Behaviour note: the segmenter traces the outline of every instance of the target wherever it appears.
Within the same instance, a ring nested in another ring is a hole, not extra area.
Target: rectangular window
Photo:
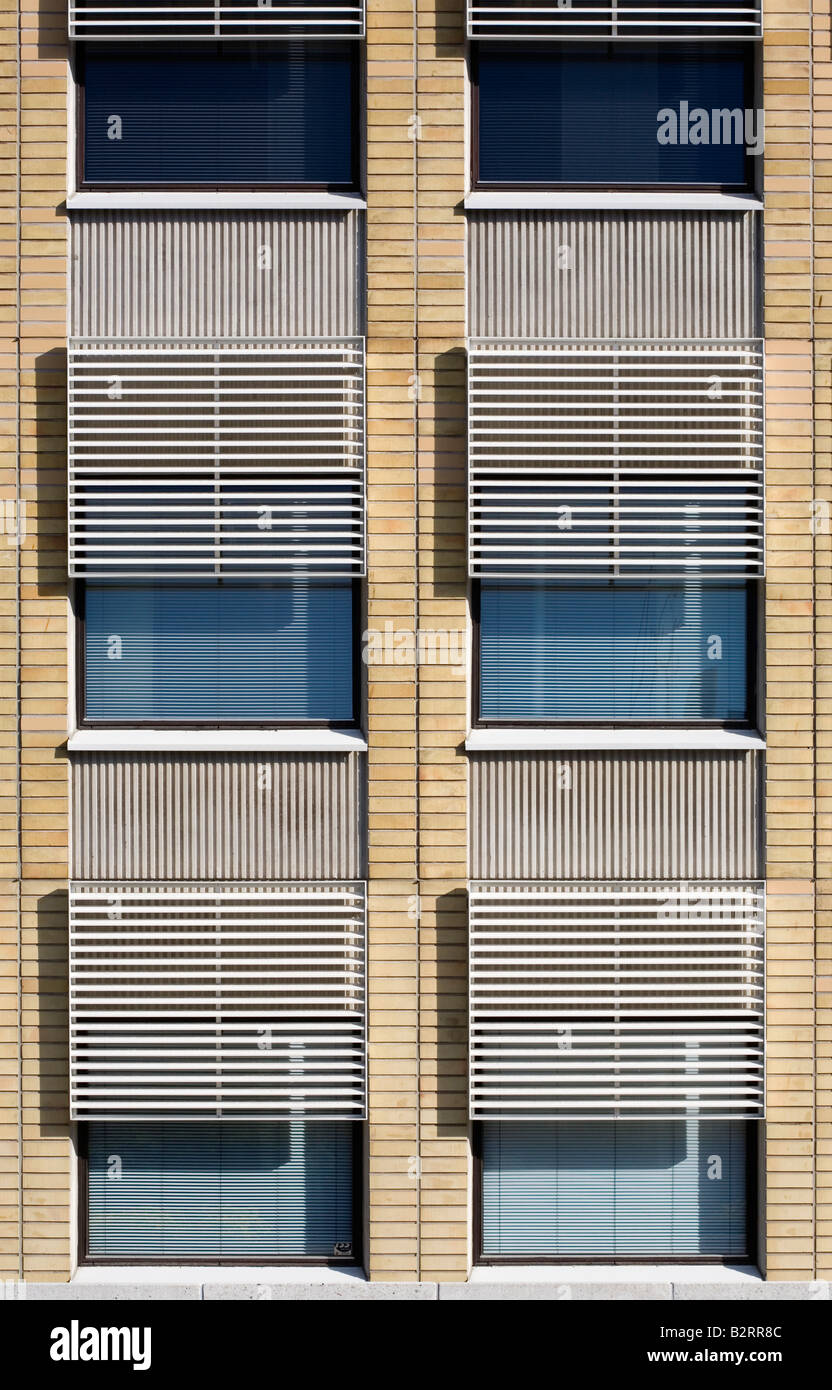
[[[203,44],[182,48],[158,46],[150,52],[133,45],[93,45],[80,58],[82,87],[82,182],[87,186],[128,187],[304,187],[347,189],[358,186],[356,45],[292,41],[267,44]]]
[[[688,187],[746,188],[751,183],[744,113],[751,108],[752,49],[735,44],[668,43],[578,44],[478,44],[475,55],[474,184],[480,188],[521,186]],[[707,122],[693,126],[693,113],[706,112]],[[675,131],[666,113],[675,113]]]
[[[479,719],[484,722],[701,721],[745,724],[751,719],[750,635],[753,631],[753,589],[742,582],[710,584],[700,582],[641,584],[623,581],[575,584],[482,582],[479,592]]]
[[[299,581],[259,585],[236,583],[153,585],[86,584],[83,591],[83,716],[86,723],[289,723],[350,724],[355,721],[354,672],[354,588],[349,582],[333,583]]]
[[[741,1259],[750,1258],[748,1170],[749,1130],[746,1122],[689,1120],[615,1121],[488,1122],[481,1127],[481,1245],[483,1258],[518,1258],[703,1257]]]
[[[345,1122],[166,1122],[158,1123],[95,1123],[81,1128],[86,1141],[86,1195],[87,1259],[100,1261],[177,1259],[187,1261],[235,1259],[343,1261],[353,1263],[357,1257],[354,1191],[356,1125]]]

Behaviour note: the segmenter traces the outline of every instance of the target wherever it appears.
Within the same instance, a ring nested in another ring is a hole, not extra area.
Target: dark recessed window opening
[[[481,188],[536,186],[655,187],[744,189],[753,183],[753,152],[761,153],[762,128],[753,109],[753,48],[737,44],[670,43],[574,44],[483,44],[476,47],[473,62],[474,92],[474,185]],[[706,122],[696,112],[708,113]]]
[[[358,48],[352,44],[292,40],[288,42],[138,47],[134,45],[90,45],[79,60],[82,101],[81,182],[88,187],[304,187],[350,189],[358,186]]]
[[[579,583],[483,581],[474,592],[478,608],[477,659],[478,719],[485,724],[560,721],[585,724],[593,721],[750,723],[753,709],[754,586],[745,582],[640,583],[625,581]]]

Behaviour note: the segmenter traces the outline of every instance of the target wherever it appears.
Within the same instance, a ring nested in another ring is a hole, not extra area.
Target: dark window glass
[[[745,187],[747,183],[744,110],[748,107],[746,51],[738,45],[664,44],[589,45],[573,43],[555,46],[480,45],[477,55],[478,89],[478,181],[483,184],[712,185]],[[659,143],[660,130],[673,135],[670,123],[658,113],[669,110],[676,113],[676,143]],[[712,111],[740,112],[739,120],[711,120]],[[707,112],[707,129],[701,121],[693,130],[693,112]],[[692,142],[707,133],[709,143]]]
[[[353,1239],[353,1126],[348,1122],[168,1122],[160,1123],[93,1123],[88,1128],[88,1239],[90,1257],[222,1258],[330,1258],[351,1251]],[[120,1159],[118,1181],[113,1181],[113,1154]]]
[[[141,49],[136,46],[89,46],[84,57],[84,181],[89,184],[132,185],[354,185],[353,72],[355,44],[291,42],[279,44],[196,45],[178,50],[165,48]]]
[[[658,720],[746,722],[749,716],[748,645],[748,590],[743,582],[723,584],[686,583],[641,585],[624,581],[608,584],[482,583],[480,595],[480,716],[484,721],[607,720]]]
[[[299,582],[267,585],[201,584],[140,586],[88,584],[85,589],[84,640],[85,691],[84,712],[88,722],[297,722],[350,723],[353,719],[353,590],[350,583]]]

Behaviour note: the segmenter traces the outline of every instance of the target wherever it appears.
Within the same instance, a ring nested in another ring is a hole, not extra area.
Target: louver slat
[[[360,577],[365,571],[364,344],[362,338],[253,341],[72,340],[69,352],[69,563],[72,576],[106,578],[276,577],[281,576]]]
[[[572,0],[564,6],[556,2],[521,4],[482,0],[467,6],[467,33],[469,38],[482,39],[494,38],[607,39],[757,39],[762,35],[761,4],[738,4],[736,0],[677,0],[650,6],[639,0],[615,0],[610,4],[599,4],[597,0]]]
[[[472,1118],[485,1119],[759,1117],[763,1112],[764,896],[759,883],[494,883],[470,883],[470,1101]]]
[[[73,882],[70,886],[70,978],[71,1112],[74,1119],[292,1118],[361,1119],[365,1112],[365,893],[362,883],[292,884],[194,884]]]
[[[163,0],[123,0],[120,5],[103,4],[90,0],[69,0],[69,38],[79,40],[247,39],[268,38],[355,39],[365,37],[365,3],[317,4],[275,0],[218,0],[214,3],[199,3],[189,0],[176,4]]]
[[[472,576],[510,577],[759,577],[764,571],[763,434],[762,352],[758,343],[566,343],[474,339],[468,345],[469,460],[469,571]]]

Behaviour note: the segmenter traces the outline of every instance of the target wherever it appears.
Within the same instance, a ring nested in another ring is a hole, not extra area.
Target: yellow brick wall
[[[816,1277],[832,1278],[832,260],[829,253],[832,240],[832,36],[830,7],[815,0],[813,22],[814,50],[813,79],[814,90],[813,133],[814,184],[813,217],[814,293],[814,439],[813,536],[816,672],[815,856],[816,860],[815,1099],[816,1134],[815,1139],[816,1195],[815,1223]]]
[[[419,549],[419,627],[465,635],[467,622],[465,388],[465,218],[460,206],[465,185],[464,8],[450,0],[418,0],[418,228],[417,297],[418,370],[421,386],[418,425]],[[419,849],[422,903],[420,981],[422,1138],[421,1221],[421,1274],[424,1279],[463,1280],[468,1272],[467,943],[467,762],[463,749],[468,720],[466,672],[455,666],[421,663],[419,671]]]
[[[824,1104],[827,1152],[829,1133],[829,1076],[814,1078],[823,1019],[819,1011],[821,981],[816,959],[829,897],[829,844],[822,839],[823,773],[820,750],[829,721],[828,685],[825,716],[819,676],[823,647],[824,610],[821,573],[813,567],[825,543],[812,535],[812,505],[819,495],[821,454],[813,451],[813,418],[829,420],[828,386],[814,354],[830,351],[822,341],[823,295],[813,255],[823,240],[823,147],[829,136],[829,7],[809,0],[772,0],[766,10],[764,82],[766,118],[765,319],[767,347],[767,498],[768,502],[767,681],[768,1070],[766,1144],[765,1262],[768,1278],[809,1279],[829,1274],[829,1256],[823,1261],[822,1220],[815,1175],[824,1141]],[[828,543],[826,539],[826,611],[828,615]]]
[[[11,498],[15,490],[15,432],[20,420],[19,480],[25,511],[26,538],[20,553],[19,647],[20,651],[19,764],[14,694],[17,677],[18,615],[13,601],[18,559],[12,547],[2,544],[4,687],[2,720],[4,913],[2,1055],[6,1059],[22,1027],[22,1108],[10,1091],[2,1122],[2,1169],[9,1220],[2,1226],[2,1269],[30,1280],[66,1279],[70,1269],[70,1157],[66,1060],[66,968],[67,782],[65,754],[67,602],[65,556],[65,345],[66,227],[62,207],[65,190],[67,78],[64,5],[58,0],[23,0],[19,30],[15,9],[5,0],[2,21],[3,135],[8,142],[3,163],[3,393],[4,417],[2,493]],[[23,1190],[23,1253],[18,1242],[17,1185]],[[18,220],[17,148],[21,150]],[[19,796],[20,840],[14,821]],[[20,120],[15,92],[20,79]]]
[[[416,776],[416,690],[414,665],[378,663],[368,668],[369,946],[369,1233],[368,1268],[375,1279],[413,1280],[419,1266],[418,1195],[419,1114],[418,891]],[[414,101],[414,33],[409,0],[369,4],[367,45],[368,485],[369,570],[367,623],[371,629],[414,629],[416,603],[413,568],[416,470],[413,444],[415,351],[414,143],[411,136]]]
[[[368,17],[368,442],[370,546],[369,627],[466,632],[464,380],[464,220],[459,207],[464,187],[464,51],[461,7],[370,2]],[[370,957],[370,1271],[373,1278],[465,1278],[468,1265],[468,1156],[465,1049],[466,999],[466,762],[462,752],[467,720],[465,672],[441,662],[371,666],[369,673]]]

